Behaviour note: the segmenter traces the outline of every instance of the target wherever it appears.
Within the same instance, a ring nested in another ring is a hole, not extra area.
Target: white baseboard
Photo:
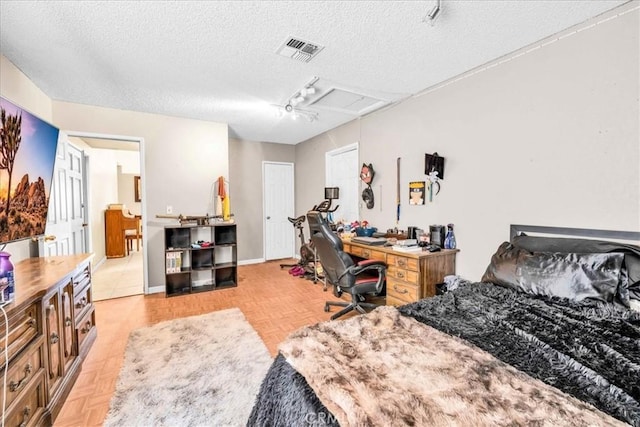
[[[246,265],[253,264],[264,263],[266,259],[262,258],[257,258],[259,259],[253,259],[238,261],[238,265]]]
[[[161,293],[166,291],[164,290],[166,290],[164,286],[152,286],[154,287],[149,287],[147,294]]]
[[[98,269],[99,269],[100,266],[105,263],[107,258],[106,257],[106,256],[102,258],[99,261],[95,262],[92,266],[92,270],[94,271]]]

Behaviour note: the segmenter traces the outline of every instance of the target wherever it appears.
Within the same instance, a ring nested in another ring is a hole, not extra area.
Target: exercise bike
[[[296,218],[288,217],[289,222],[299,231],[298,235],[300,239],[300,261],[295,264],[280,264],[280,268],[292,268],[301,267],[304,271],[304,276],[315,274],[315,263],[313,268],[309,265],[315,262],[314,250],[313,250],[311,242],[307,243],[305,241],[304,228],[303,224],[306,219],[305,214]]]
[[[332,231],[336,232],[336,226],[333,222],[331,214],[336,211],[339,207],[339,205],[332,209],[331,210],[332,199],[328,199],[315,206],[311,210],[323,213]],[[318,275],[318,269],[314,267],[313,275],[313,282],[316,283],[320,277]],[[327,291],[328,286],[327,284],[326,277],[322,276],[323,284],[323,291]],[[321,264],[317,258],[317,255],[314,249],[314,266],[320,265],[322,268]],[[314,229],[310,223],[309,225],[310,229],[310,233],[312,236],[315,232],[319,232],[321,230]]]

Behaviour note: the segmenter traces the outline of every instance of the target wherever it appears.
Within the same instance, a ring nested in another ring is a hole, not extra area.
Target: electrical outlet
[[[171,205],[167,205],[166,208],[166,214],[171,214],[173,213],[173,209]]]

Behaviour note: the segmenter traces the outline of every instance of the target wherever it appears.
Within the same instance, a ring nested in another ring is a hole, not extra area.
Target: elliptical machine
[[[298,230],[298,235],[300,239],[300,259],[298,263],[294,264],[280,264],[280,268],[291,268],[290,273],[299,276],[303,276],[315,274],[315,263],[313,267],[309,265],[315,262],[314,251],[311,246],[311,242],[308,243],[305,241],[304,228],[303,224],[306,219],[305,214],[296,218],[288,217],[289,222]]]

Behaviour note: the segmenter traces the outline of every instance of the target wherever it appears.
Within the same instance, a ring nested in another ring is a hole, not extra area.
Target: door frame
[[[146,197],[145,162],[145,141],[143,137],[99,133],[79,131],[64,130],[68,137],[92,138],[128,142],[134,142],[139,144],[140,170],[142,199],[141,202],[141,212],[142,218],[147,218]],[[142,236],[143,262],[143,294],[149,294],[148,270],[148,255],[147,251],[148,247],[147,240],[149,233],[144,232]],[[91,205],[90,192],[88,191],[89,185],[88,179],[83,182],[85,186],[84,190],[86,197],[87,211]],[[90,160],[85,155],[85,174],[89,175]],[[93,249],[92,238],[89,236],[87,249],[91,252]],[[91,217],[87,215],[88,228],[91,229]]]
[[[265,170],[267,165],[284,165],[291,166],[291,181],[293,185],[292,192],[292,205],[294,209],[293,215],[295,215],[295,163],[291,162],[263,161],[262,164],[262,216],[263,242],[263,260],[267,260],[266,254],[267,250],[267,230],[266,207],[265,205],[267,190],[265,183]],[[293,251],[291,255],[292,259],[296,257],[296,233],[292,232],[293,246]]]

